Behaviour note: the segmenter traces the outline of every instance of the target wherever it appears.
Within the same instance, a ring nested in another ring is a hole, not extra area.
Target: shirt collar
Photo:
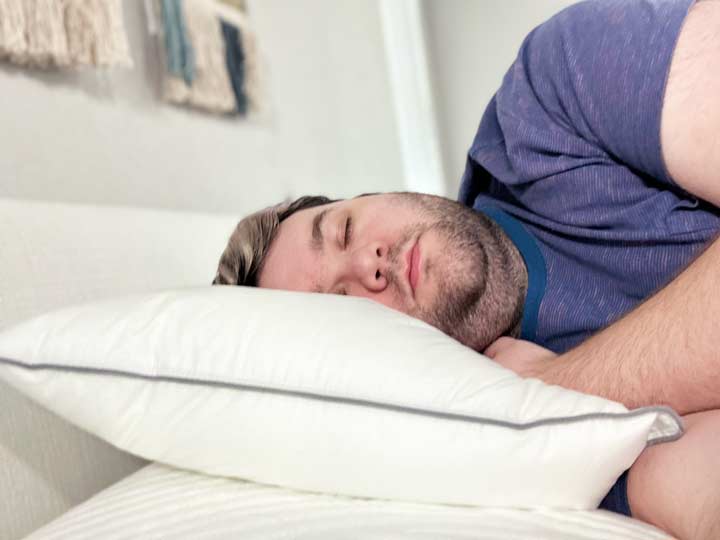
[[[539,308],[546,288],[547,272],[544,258],[534,238],[520,222],[496,206],[484,205],[474,209],[489,217],[500,226],[515,245],[520,253],[527,267],[528,279],[528,286],[524,306],[520,338],[530,341],[535,341],[538,319]]]

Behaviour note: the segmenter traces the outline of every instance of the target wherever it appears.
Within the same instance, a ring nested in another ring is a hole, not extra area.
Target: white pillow
[[[678,438],[682,432],[680,419],[669,409],[657,407],[628,412],[619,404],[521,378],[420,321],[365,299],[249,288],[209,287],[140,295],[69,308],[42,316],[0,333],[0,376],[49,409],[117,446],[142,457],[193,470],[312,491],[422,502],[496,506],[593,508],[647,444]]]

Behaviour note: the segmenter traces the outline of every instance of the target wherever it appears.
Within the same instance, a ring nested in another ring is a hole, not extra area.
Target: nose
[[[381,292],[388,286],[388,273],[389,269],[388,252],[388,247],[384,244],[380,242],[373,242],[355,250],[350,254],[348,264],[348,272],[350,279],[357,282],[370,292]]]

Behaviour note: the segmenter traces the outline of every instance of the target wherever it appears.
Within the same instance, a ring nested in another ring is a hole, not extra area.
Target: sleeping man
[[[720,326],[720,207],[720,0],[609,0],[578,3],[532,31],[484,114],[469,153],[458,202],[422,194],[376,194],[336,202],[323,197],[306,197],[253,214],[240,222],[222,256],[214,283],[364,296],[421,319],[524,376],[619,401],[631,408],[664,403],[684,415],[686,433],[679,441],[648,448],[610,491],[601,506],[651,523],[682,539],[720,539],[720,354],[716,345]]]

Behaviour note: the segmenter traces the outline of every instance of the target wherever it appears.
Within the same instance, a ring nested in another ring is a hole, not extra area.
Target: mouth
[[[405,274],[413,298],[415,298],[415,294],[420,275],[420,271],[421,253],[419,245],[419,238],[412,243],[406,254],[406,261],[407,261]]]

